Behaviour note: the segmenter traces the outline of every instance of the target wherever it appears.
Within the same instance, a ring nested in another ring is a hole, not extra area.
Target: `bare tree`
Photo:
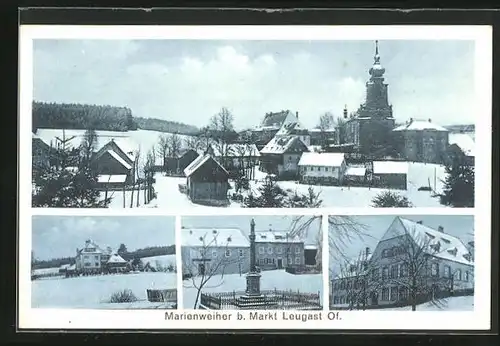
[[[337,144],[343,144],[345,141],[345,129],[346,119],[345,119],[341,117],[337,117],[335,124],[335,128],[337,132]]]
[[[183,274],[189,278],[184,282],[183,287],[188,288],[194,288],[197,290],[196,297],[193,308],[197,310],[203,288],[212,288],[221,286],[224,282],[224,275],[226,266],[234,262],[226,258],[223,253],[221,254],[218,250],[222,248],[225,252],[228,248],[229,240],[223,243],[217,241],[218,233],[211,237],[206,234],[200,238],[201,245],[195,248],[191,249],[192,254],[188,258],[182,258],[182,266]],[[212,251],[217,251],[217,257],[214,258]],[[199,264],[203,264],[203,270],[199,271]],[[221,276],[215,283],[215,276]]]
[[[168,157],[176,159],[175,162],[177,162],[177,167],[173,168],[174,167],[168,167],[169,170],[175,170],[176,173],[178,169],[178,160],[177,160],[181,150],[182,146],[182,139],[178,134],[174,133],[167,135],[167,146],[168,154],[167,152]]]
[[[320,131],[321,139],[321,143],[322,147],[327,145],[328,137],[328,131],[332,129],[334,127],[335,123],[333,115],[329,112],[327,112],[320,116],[318,126],[317,126]]]
[[[209,129],[211,132],[214,147],[217,151],[221,161],[225,163],[229,150],[229,144],[232,133],[234,135],[233,117],[232,113],[226,108],[223,107],[219,112],[210,119]]]
[[[168,153],[169,144],[167,138],[167,136],[163,135],[161,135],[159,140],[157,148],[157,154],[162,158],[162,162],[163,170],[166,171],[166,161]]]

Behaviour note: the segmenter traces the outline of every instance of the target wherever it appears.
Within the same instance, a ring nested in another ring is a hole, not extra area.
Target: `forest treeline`
[[[132,110],[126,107],[121,107],[106,105],[101,105],[70,103],[51,103],[34,101],[32,105],[32,121],[34,133],[38,129],[85,129],[92,128],[96,130],[107,131],[133,131],[139,129],[182,134],[196,134],[199,130],[194,126],[172,121],[148,118],[133,117]]]
[[[175,245],[168,246],[149,247],[121,254],[122,257],[126,260],[137,258],[142,258],[159,256],[170,255],[175,254]],[[47,260],[34,260],[32,265],[32,269],[58,268],[63,265],[74,264],[75,257],[64,257]]]

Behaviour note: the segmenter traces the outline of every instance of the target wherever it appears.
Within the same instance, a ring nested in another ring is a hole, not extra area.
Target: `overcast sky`
[[[252,218],[254,219],[256,224],[255,228],[256,232],[261,231],[266,231],[270,229],[277,231],[290,231],[295,219],[298,217],[294,216],[197,216],[187,217],[182,217],[182,227],[189,228],[238,228],[248,235],[250,232],[250,223]],[[314,244],[321,226],[321,222],[320,218],[318,218],[312,222],[307,230],[307,238],[305,239],[305,243]],[[311,217],[305,216],[299,221],[300,225]]]
[[[130,107],[135,116],[160,118],[202,126],[222,107],[227,107],[233,112],[237,129],[252,127],[258,124],[266,112],[287,109],[298,112],[305,127],[316,127],[320,115],[327,111],[340,115],[345,104],[354,111],[364,99],[366,81],[369,77],[368,71],[373,62],[374,41],[240,41],[152,40],[133,41],[121,40],[35,40],[34,45],[34,99],[39,101],[105,104]],[[380,41],[381,64],[386,68],[386,80],[389,84],[389,100],[393,105],[394,115],[399,122],[411,118],[431,119],[440,124],[474,123],[474,41],[414,41]]]
[[[435,229],[443,225],[444,232],[459,238],[466,245],[469,241],[474,240],[474,217],[469,215],[412,215],[408,216],[402,215],[400,216],[409,220],[420,221],[425,225]],[[355,258],[359,255],[360,251],[364,251],[366,247],[370,247],[371,251],[375,249],[377,244],[394,220],[396,216],[392,215],[379,215],[375,216],[358,216],[353,218],[367,228],[363,231],[369,235],[361,239],[356,239],[343,249],[346,256]],[[337,256],[332,252],[330,252],[330,271],[338,265],[338,259],[343,256]],[[329,235],[332,236],[334,229],[330,229]]]
[[[145,217],[131,216],[122,216],[118,217],[112,216],[95,217],[79,216],[33,216],[32,229],[32,247],[35,257],[40,260],[70,256],[74,256],[77,248],[82,248],[89,238],[105,249],[109,245],[116,251],[121,243],[125,244],[130,251],[149,246],[166,246],[175,244],[175,217],[149,216]]]

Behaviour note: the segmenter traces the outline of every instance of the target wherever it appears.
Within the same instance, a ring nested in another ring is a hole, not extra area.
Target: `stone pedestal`
[[[248,273],[246,277],[246,295],[251,296],[260,296],[260,279],[261,275],[258,273]]]

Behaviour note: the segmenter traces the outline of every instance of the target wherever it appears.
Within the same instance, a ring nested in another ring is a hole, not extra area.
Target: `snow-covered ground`
[[[31,272],[35,275],[54,275],[59,273],[59,267],[54,267],[52,268],[35,269]]]
[[[170,266],[176,267],[176,256],[177,255],[174,254],[170,255],[157,256],[149,257],[145,257],[141,259],[145,266],[148,262],[153,268],[159,269],[166,268]]]
[[[265,271],[261,272],[261,277],[260,286],[261,290],[288,290],[299,291],[305,293],[319,293],[321,302],[322,300],[323,283],[322,274],[292,275],[283,270],[275,270],[271,271]],[[211,277],[202,290],[202,292],[210,293],[238,291],[239,293],[246,290],[246,280],[245,275],[232,274],[223,276],[219,275]],[[188,309],[193,309],[196,300],[197,290],[194,286],[192,279],[183,280],[183,308]],[[198,286],[199,279],[195,278],[196,286]]]
[[[474,296],[464,296],[462,297],[451,297],[443,300],[436,304],[427,303],[421,304],[416,307],[416,311],[474,311]],[[394,308],[383,309],[383,311],[411,311],[411,306],[406,307]]]
[[[151,303],[147,301],[147,296],[146,289],[176,289],[176,273],[138,273],[92,276],[68,278],[63,278],[56,280],[36,280],[32,281],[32,308],[74,308],[97,309],[154,308],[166,307],[164,303]],[[109,303],[109,299],[113,293],[129,289],[139,300],[133,303]]]

